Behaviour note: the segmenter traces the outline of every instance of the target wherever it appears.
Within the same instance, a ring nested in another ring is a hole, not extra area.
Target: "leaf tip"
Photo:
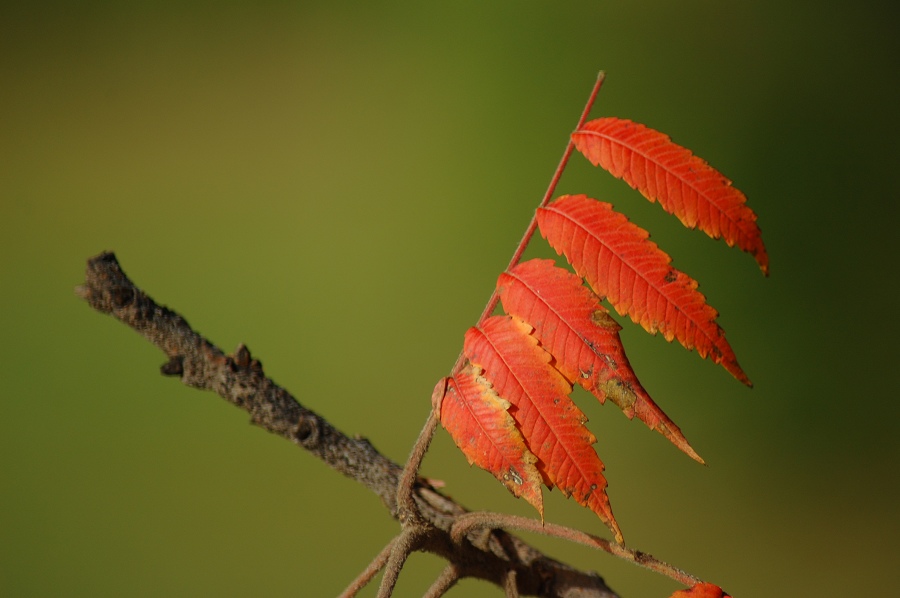
[[[622,535],[620,531],[617,531],[615,535],[615,539],[617,543],[621,546],[625,546],[624,536]]]
[[[702,465],[707,465],[704,459],[689,445],[687,445],[687,450],[682,449],[685,453],[697,462]]]
[[[660,422],[653,428],[661,434],[671,442],[680,450],[693,459],[702,465],[706,465],[705,460],[695,451],[681,431],[675,424],[670,421],[668,422]]]
[[[723,336],[720,339],[721,345],[708,353],[708,355],[701,355],[704,357],[710,357],[714,363],[719,364],[735,378],[747,387],[752,388],[753,384],[738,362],[733,351]]]
[[[727,364],[726,368],[736,379],[749,388],[753,388],[753,383],[739,365],[735,362]]]

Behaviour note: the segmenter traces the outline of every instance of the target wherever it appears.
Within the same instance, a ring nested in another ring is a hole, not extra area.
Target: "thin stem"
[[[447,379],[443,378],[435,387],[432,396],[432,407],[427,420],[416,441],[398,482],[396,498],[396,505],[398,517],[402,524],[408,524],[410,518],[421,519],[412,497],[413,488],[417,478],[420,466],[429,447],[439,420],[442,401],[446,389]]]
[[[520,595],[518,591],[516,569],[510,569],[507,573],[504,580],[504,590],[507,598],[519,598]]]
[[[538,207],[543,207],[548,204],[563,173],[574,148],[574,144],[570,136],[564,152],[542,200]],[[506,270],[513,268],[520,260],[526,248],[537,228],[536,210]],[[605,79],[605,71],[600,71],[594,86],[576,126],[576,131],[582,128],[585,123]],[[495,288],[478,321],[479,327],[489,317],[496,307],[499,300],[499,296]],[[461,352],[451,372],[453,374],[457,374],[465,362],[465,355]]]
[[[418,548],[421,538],[421,531],[415,527],[404,528],[394,541],[384,567],[384,574],[376,598],[390,598],[392,594],[400,573],[409,555]]]
[[[393,538],[357,578],[340,594],[338,598],[353,598],[364,587],[383,569],[389,558],[398,538]]]
[[[460,578],[460,572],[456,565],[451,563],[447,565],[440,575],[424,594],[422,598],[439,598],[447,593],[457,582]]]
[[[383,566],[385,571],[378,593],[378,598],[387,598],[391,596],[400,572],[411,551],[415,550],[424,530],[428,525],[424,520],[412,496],[419,469],[432,439],[439,420],[440,409],[448,379],[444,378],[435,386],[432,396],[432,406],[427,420],[419,435],[398,481],[396,500],[397,517],[401,524],[403,532],[389,545]]]
[[[486,512],[473,512],[458,516],[451,529],[451,538],[458,543],[471,531],[477,528],[502,529],[516,529],[558,538],[601,550],[617,557],[666,576],[682,584],[689,586],[700,583],[700,579],[684,571],[657,559],[650,555],[636,550],[632,550],[613,542],[567,527],[519,516]]]

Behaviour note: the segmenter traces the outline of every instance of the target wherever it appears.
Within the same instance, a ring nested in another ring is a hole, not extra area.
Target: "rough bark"
[[[226,354],[191,328],[185,319],[175,312],[156,303],[124,274],[114,254],[104,253],[88,260],[85,283],[76,289],[77,294],[98,311],[112,316],[135,330],[165,353],[168,360],[160,369],[164,375],[178,377],[188,386],[211,391],[248,412],[253,423],[302,447],[336,470],[357,481],[379,496],[394,518],[398,515],[396,496],[402,466],[381,455],[367,439],[348,437],[317,414],[304,407],[289,393],[266,377],[260,362],[241,344],[231,356]],[[422,479],[414,487],[414,498],[423,519],[434,528],[416,548],[442,556],[463,577],[475,577],[489,581],[504,589],[514,578],[519,595],[567,598],[617,598],[598,574],[578,570],[548,557],[516,536],[500,530],[471,531],[461,542],[454,542],[450,535],[451,525],[468,510],[431,487]]]

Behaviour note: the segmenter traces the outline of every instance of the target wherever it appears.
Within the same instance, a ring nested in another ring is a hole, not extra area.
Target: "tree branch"
[[[396,494],[402,467],[380,454],[367,439],[348,437],[317,414],[303,407],[284,389],[265,376],[261,363],[241,344],[232,355],[227,355],[192,329],[184,318],[170,309],[159,305],[127,278],[113,253],[104,253],[88,260],[85,283],[75,291],[96,310],[112,316],[135,330],[165,353],[168,360],[160,369],[165,376],[179,376],[187,386],[212,391],[249,413],[253,423],[302,447],[336,470],[357,481],[379,496],[394,518],[398,515]],[[483,579],[509,591],[510,580],[514,580],[519,595],[561,598],[618,598],[597,573],[580,571],[546,556],[517,537],[500,530],[472,530],[461,543],[453,541],[449,532],[457,518],[468,512],[464,508],[419,479],[414,487],[413,498],[422,517],[433,530],[422,541],[418,549],[436,554],[447,560],[456,578],[471,577]]]

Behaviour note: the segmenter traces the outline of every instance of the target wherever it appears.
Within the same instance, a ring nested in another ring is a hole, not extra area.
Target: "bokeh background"
[[[245,413],[157,373],[163,355],[121,324],[93,312],[73,294],[88,256],[114,249],[132,279],[227,351],[244,341],[274,379],[349,434],[364,434],[385,454],[402,462],[427,414],[432,385],[451,366],[550,178],[599,68],[610,73],[593,114],[625,116],[664,131],[734,179],[756,209],[771,256],[771,277],[763,278],[750,257],[688,230],[627,187],[576,156],[558,189],[609,200],[641,226],[702,286],[755,388],[745,389],[720,368],[627,323],[623,335],[639,377],[710,464],[702,468],[640,424],[579,394],[607,468],[612,504],[629,544],[722,585],[738,598],[893,595],[900,552],[897,350],[898,241],[898,40],[895,2],[837,2],[367,2],[7,3],[0,14],[0,588],[3,596],[335,596],[398,529],[375,497],[286,442],[247,424]],[[441,430],[423,469],[468,507],[532,514],[484,472],[472,470]],[[552,556],[601,573],[623,597],[667,597],[678,585],[609,556],[551,540],[533,539]],[[403,574],[397,596],[419,596],[443,566],[437,558],[416,554]],[[548,495],[547,519],[604,534],[597,517],[555,493]],[[451,596],[499,596],[494,586],[465,580]],[[528,255],[552,255],[540,240]]]

